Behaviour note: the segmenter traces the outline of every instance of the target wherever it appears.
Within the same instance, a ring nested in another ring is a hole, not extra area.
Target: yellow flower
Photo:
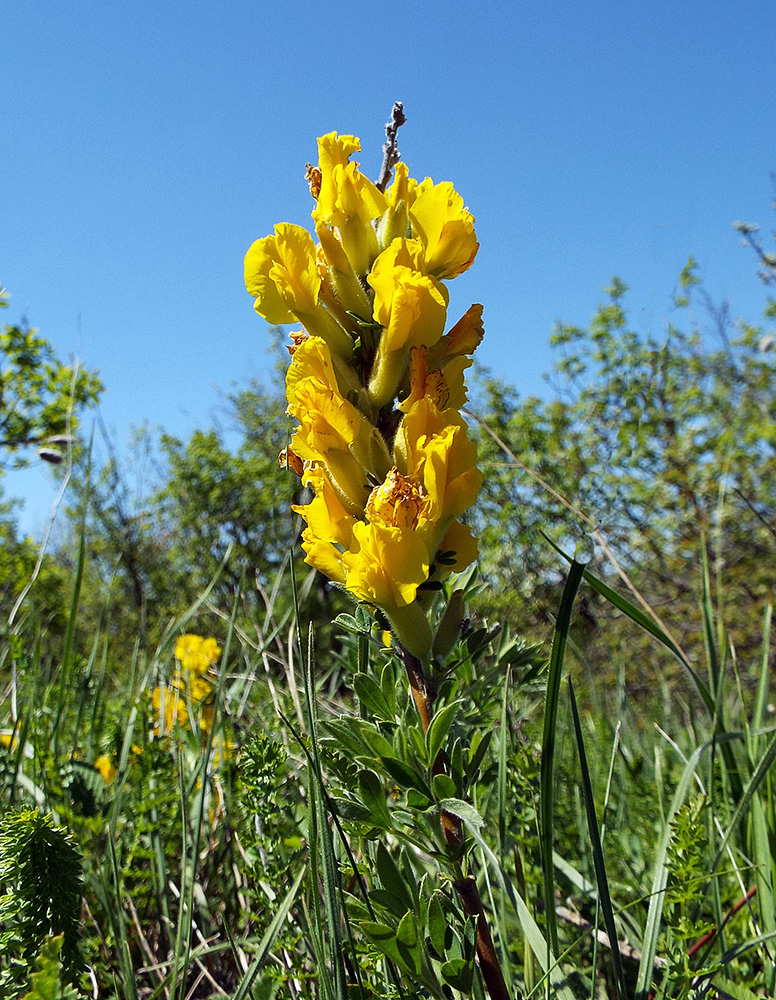
[[[475,561],[478,556],[478,541],[472,534],[468,526],[459,521],[454,521],[447,530],[439,546],[437,556],[444,556],[444,559],[438,559],[435,579],[444,580],[452,573],[460,573]]]
[[[398,409],[406,413],[422,398],[427,397],[433,401],[440,410],[462,408],[467,398],[463,372],[473,361],[465,356],[453,359],[443,368],[429,369],[429,350],[423,347],[412,349],[410,368],[410,393],[402,402],[397,404]]]
[[[220,656],[221,650],[214,638],[206,638],[193,634],[187,634],[177,638],[175,656],[181,663],[185,670],[195,674],[203,674],[212,666],[214,666]]]
[[[373,221],[379,218],[387,208],[386,196],[358,169],[358,164],[349,162],[349,156],[360,148],[360,143],[354,136],[337,137],[335,132],[319,139],[319,160],[321,184],[316,206],[312,214],[317,228],[322,224],[337,229],[343,249],[355,275],[365,275],[379,252],[379,247]]]
[[[450,359],[466,355],[471,355],[483,340],[484,330],[482,318],[483,307],[479,304],[473,304],[448,333],[443,336],[430,352],[430,361],[444,366]]]
[[[305,505],[292,505],[293,510],[303,516],[310,529],[312,536],[348,548],[352,537],[352,527],[356,519],[344,506],[322,465],[316,464],[305,470],[302,481],[304,485],[311,487],[315,492],[315,496],[311,502]]]
[[[346,573],[343,561],[342,551],[331,541],[317,537],[312,529],[308,527],[302,532],[302,547],[305,554],[305,562],[332,581],[344,587],[346,583]]]
[[[317,141],[319,157],[319,189],[317,197],[317,205],[314,213],[319,212],[325,217],[333,211],[336,195],[336,189],[333,179],[334,168],[345,166],[349,161],[350,154],[361,150],[360,140],[356,137],[351,135],[338,136],[336,130],[321,137]]]
[[[361,600],[381,607],[389,614],[392,609],[406,606],[414,601],[418,586],[427,580],[430,560],[428,550],[417,532],[410,528],[360,522],[353,525],[355,551],[343,553],[343,562],[347,570],[346,587]]]
[[[319,301],[321,282],[315,245],[309,233],[302,227],[286,223],[275,226],[275,234],[253,242],[246,255],[244,268],[246,288],[256,300],[253,308],[269,322],[275,324],[289,323],[295,319],[302,323],[309,333],[324,337],[333,349],[346,358],[352,353],[352,340],[343,328]]]
[[[451,522],[459,517],[476,499],[482,480],[482,473],[476,468],[477,448],[467,435],[465,422],[458,412],[452,409],[440,410],[431,398],[423,397],[414,404],[404,417],[395,442],[394,453],[399,470],[420,482],[432,503],[427,532],[427,541],[431,551],[435,551]]]
[[[381,481],[390,466],[390,457],[381,435],[358,408],[343,397],[338,388],[328,347],[321,338],[311,337],[296,348],[287,376],[288,412],[299,420],[291,445],[293,452],[305,462],[325,462],[332,483],[351,513],[363,511],[369,490],[369,476]]]
[[[317,267],[315,245],[309,233],[302,227],[286,223],[275,226],[275,234],[255,241],[247,252],[245,260],[245,279],[247,290],[256,300],[254,307],[268,322],[276,324],[288,323],[301,314],[312,314],[317,309],[320,278]]]
[[[409,213],[412,233],[420,239],[425,249],[427,273],[442,279],[451,279],[468,269],[472,264],[478,249],[474,228],[474,218],[464,206],[463,200],[450,182],[443,182],[433,186],[428,179],[420,187]]]
[[[408,167],[402,160],[395,167],[395,174],[393,183],[386,193],[388,205],[377,225],[377,235],[380,248],[384,251],[395,238],[406,238],[410,236],[409,215],[409,208],[415,199],[418,186],[416,181],[409,177]]]
[[[186,703],[179,686],[170,686],[162,684],[155,687],[151,693],[151,702],[157,720],[153,730],[158,734],[163,734],[171,731],[176,724],[184,726],[188,723],[188,713]]]
[[[15,749],[18,745],[18,736],[15,735],[13,730],[5,730],[0,733],[0,745],[7,749]]]
[[[447,290],[438,280],[396,260],[405,255],[408,241],[396,240],[377,259],[367,279],[375,294],[373,319],[383,327],[368,387],[370,401],[377,408],[382,407],[394,397],[407,365],[411,347],[431,346],[438,342],[444,332],[448,299]]]
[[[107,785],[115,779],[117,772],[110,758],[101,754],[96,760],[93,765],[96,771],[98,771]]]
[[[420,535],[414,529],[358,522],[353,527],[355,551],[343,553],[342,559],[346,572],[346,588],[360,600],[377,606],[385,613],[397,638],[411,652],[422,659],[428,655],[433,639],[428,619],[416,599],[418,587],[428,579],[430,561],[428,551]]]
[[[415,529],[427,521],[431,504],[430,499],[418,482],[411,477],[403,477],[395,466],[389,472],[384,482],[373,489],[367,502],[365,513],[370,523],[402,528],[409,527]]]

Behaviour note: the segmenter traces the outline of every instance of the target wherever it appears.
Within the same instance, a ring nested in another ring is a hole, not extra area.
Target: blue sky
[[[735,218],[773,227],[771,172],[776,169],[773,69],[776,7],[752,0],[633,3],[469,2],[372,4],[353,2],[217,3],[114,0],[112,4],[29,0],[4,11],[2,39],[3,153],[0,159],[3,240],[0,249],[0,279],[13,295],[5,322],[25,316],[65,356],[76,354],[105,380],[102,416],[121,444],[131,424],[151,423],[184,438],[197,426],[209,426],[225,391],[269,370],[268,337],[242,285],[242,258],[249,244],[285,220],[307,225],[311,203],[303,177],[305,161],[316,159],[316,136],[334,130],[362,137],[362,170],[377,176],[384,128],[393,100],[403,100],[408,119],[399,143],[413,176],[453,181],[476,217],[481,250],[472,270],[452,283],[451,321],[474,300],[484,303],[486,331],[480,360],[526,393],[543,393],[542,375],[551,362],[547,341],[556,320],[585,324],[613,273],[629,283],[633,325],[658,333],[666,327],[677,274],[693,253],[715,299],[729,299],[733,314],[756,319],[765,296],[754,275],[754,262],[731,228]],[[40,472],[7,475],[6,492],[28,497],[24,525],[37,530],[54,493]]]

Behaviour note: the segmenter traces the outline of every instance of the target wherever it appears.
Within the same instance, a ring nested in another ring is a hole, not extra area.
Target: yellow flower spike
[[[464,206],[463,200],[449,181],[431,186],[430,182],[420,187],[410,211],[410,222],[413,235],[420,239],[426,249],[426,264],[428,273],[440,279],[451,279],[467,270],[473,262],[479,246],[474,229],[474,218]]]
[[[352,338],[319,301],[321,277],[318,271],[316,247],[309,233],[301,227],[282,222],[275,227],[275,234],[253,242],[246,255],[244,268],[246,289],[256,300],[253,308],[271,324],[283,324],[297,320],[303,324],[308,333],[324,337],[335,352],[348,359],[352,353]]]
[[[383,328],[368,387],[369,400],[375,408],[381,408],[393,398],[407,366],[410,349],[417,346],[432,346],[443,336],[448,300],[447,290],[435,279],[403,265],[394,263],[396,246],[403,241],[396,241],[377,260],[367,280],[375,292],[374,318]]]
[[[187,634],[177,638],[175,656],[181,663],[184,669],[193,674],[202,674],[215,664],[220,656],[221,650],[214,638],[206,638],[193,634]]]

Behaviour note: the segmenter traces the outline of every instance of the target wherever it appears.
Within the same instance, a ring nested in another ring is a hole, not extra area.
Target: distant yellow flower
[[[110,783],[115,779],[117,772],[110,757],[102,755],[95,760],[94,765],[95,770],[99,772],[106,784]]]
[[[0,734],[0,744],[7,749],[15,749],[18,745],[18,736],[15,735],[13,730],[3,730]]]
[[[203,674],[217,663],[221,650],[214,638],[204,638],[195,634],[187,634],[177,638],[175,655],[185,670],[195,674]]]
[[[188,712],[185,700],[179,687],[162,684],[155,687],[151,693],[151,702],[157,720],[154,730],[157,734],[168,733],[177,725],[186,725],[188,721]]]

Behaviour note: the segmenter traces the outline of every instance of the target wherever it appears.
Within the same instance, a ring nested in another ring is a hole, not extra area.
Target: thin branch
[[[385,190],[391,179],[393,168],[401,158],[397,143],[397,136],[398,130],[406,121],[402,102],[395,102],[392,109],[390,121],[385,126],[386,141],[383,145],[383,161],[376,187],[381,191]]]

